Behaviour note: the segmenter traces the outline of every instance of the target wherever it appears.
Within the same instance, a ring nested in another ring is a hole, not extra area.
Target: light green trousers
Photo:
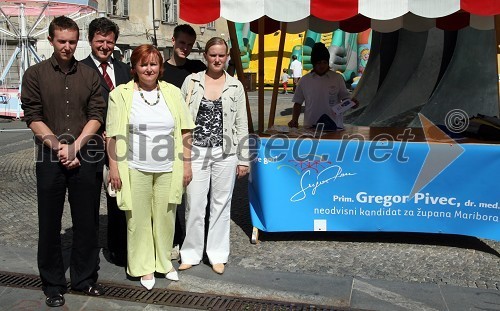
[[[171,254],[175,224],[176,204],[168,204],[172,173],[149,173],[140,171],[133,169],[129,169],[132,198],[132,206],[130,211],[126,211],[127,229],[127,241],[128,245],[127,254],[127,273],[131,276],[137,277],[156,272],[161,273],[167,273],[172,269]]]

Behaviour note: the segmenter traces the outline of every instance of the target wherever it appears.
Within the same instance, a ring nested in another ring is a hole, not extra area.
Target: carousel
[[[19,98],[23,74],[28,67],[43,60],[43,57],[38,54],[36,46],[37,40],[48,36],[48,27],[52,18],[56,16],[66,15],[76,21],[92,17],[97,10],[97,0],[72,0],[58,1],[36,0],[0,0],[0,69],[1,73],[0,80],[0,116],[21,118],[23,115]]]

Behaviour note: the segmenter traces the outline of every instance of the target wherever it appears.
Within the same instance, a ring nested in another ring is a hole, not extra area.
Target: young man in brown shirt
[[[97,173],[100,152],[96,149],[96,139],[95,134],[103,122],[105,104],[100,91],[100,79],[95,71],[75,60],[74,54],[79,38],[79,27],[73,20],[64,16],[54,18],[50,25],[48,39],[55,50],[53,55],[48,59],[29,68],[23,77],[21,98],[26,124],[34,132],[37,148],[36,171],[39,225],[38,264],[43,290],[46,296],[46,304],[50,307],[62,306],[65,302],[63,295],[67,289],[61,244],[60,230],[66,191],[70,205],[73,225],[73,242],[70,263],[71,289],[93,296],[101,295],[104,291],[101,285],[97,283],[99,264],[98,231],[98,204],[102,175]]]

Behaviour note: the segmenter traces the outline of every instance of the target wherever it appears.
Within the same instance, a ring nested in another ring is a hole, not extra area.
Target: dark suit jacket
[[[113,63],[115,78],[115,83],[116,83],[115,87],[121,84],[124,84],[128,82],[132,79],[130,72],[130,66],[124,63],[114,59]],[[81,61],[84,64],[92,68],[98,72],[101,79],[101,92],[104,99],[107,104],[110,90],[102,75],[97,67],[94,62],[90,55]],[[107,108],[106,111],[107,113]]]
[[[96,65],[91,56],[89,56],[80,62],[84,64],[97,71],[100,77],[101,93],[103,97],[106,104],[104,115],[104,122],[98,132],[100,134],[104,132],[105,130],[108,102],[110,90],[102,75]],[[124,63],[117,60],[113,59],[113,65],[115,77],[115,87],[121,84],[128,83],[132,79],[130,70],[130,66]],[[108,157],[102,156],[103,160],[101,164],[104,164],[104,162]],[[102,165],[98,166],[98,171],[102,170]],[[98,147],[101,148],[101,142],[98,142]],[[105,148],[103,144],[102,149]]]

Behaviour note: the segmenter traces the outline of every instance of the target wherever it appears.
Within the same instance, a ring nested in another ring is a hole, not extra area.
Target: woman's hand
[[[116,160],[117,159],[116,154],[116,137],[107,137],[106,141],[107,153],[108,151],[109,169],[108,182],[114,190],[121,190],[122,183],[121,180],[118,169],[118,164]]]
[[[188,163],[185,162],[184,165],[184,170],[183,183],[183,187],[187,187],[192,180],[192,171],[190,162]]]
[[[244,165],[238,165],[236,171],[237,177],[240,178],[241,178],[248,174],[249,170],[249,167]]]
[[[181,130],[182,132],[183,146],[183,166],[184,170],[183,181],[183,187],[187,187],[192,180],[191,156],[192,140],[191,131],[189,130]]]
[[[114,190],[121,190],[122,183],[121,180],[118,170],[116,167],[112,168],[110,167],[109,171],[108,180]]]

